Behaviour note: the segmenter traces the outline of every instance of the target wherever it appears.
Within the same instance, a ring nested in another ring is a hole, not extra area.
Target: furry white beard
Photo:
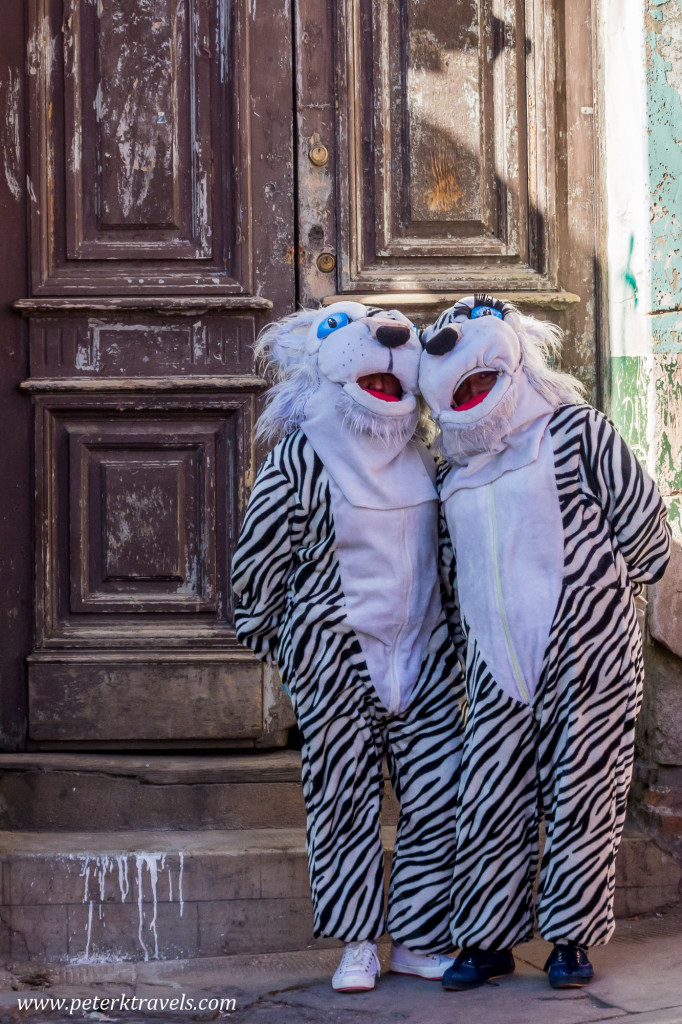
[[[441,432],[436,439],[434,446],[447,461],[461,464],[467,462],[470,457],[486,452],[493,453],[502,449],[502,441],[512,430],[512,417],[518,401],[518,386],[516,380],[512,379],[511,385],[497,406],[488,416],[477,422],[460,425],[448,422],[441,426]]]
[[[419,409],[401,416],[385,417],[373,413],[361,406],[341,388],[337,401],[337,410],[343,423],[350,431],[364,434],[386,447],[397,444],[405,445],[414,436],[419,420]]]

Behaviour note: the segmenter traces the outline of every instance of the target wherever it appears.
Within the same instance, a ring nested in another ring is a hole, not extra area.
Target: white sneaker
[[[390,970],[395,973],[407,975],[411,975],[430,980],[441,980],[444,973],[454,962],[453,958],[437,954],[425,954],[412,952],[404,945],[392,943],[390,957]]]
[[[347,943],[340,963],[332,979],[332,986],[335,991],[343,992],[352,991],[364,991],[373,989],[377,978],[380,974],[380,967],[376,944],[368,940]]]

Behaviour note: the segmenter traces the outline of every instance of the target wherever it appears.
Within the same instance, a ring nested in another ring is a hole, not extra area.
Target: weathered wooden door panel
[[[537,287],[549,261],[543,245],[538,249],[539,224],[553,202],[554,179],[538,179],[535,166],[552,166],[553,132],[533,121],[531,139],[525,109],[538,107],[537,82],[529,72],[536,55],[552,49],[551,20],[528,25],[524,0],[469,0],[455,4],[425,4],[417,0],[342,0],[339,6],[339,36],[342,59],[342,95],[339,109],[340,203],[348,261],[344,262],[341,282],[343,289],[401,286],[451,290],[468,282],[484,284],[493,273],[506,289]],[[552,123],[552,93],[542,96],[543,114]]]
[[[34,397],[36,482],[35,643],[29,659],[29,742],[42,746],[239,745],[282,741],[288,719],[273,707],[273,691],[256,659],[236,642],[229,575],[231,555],[254,473],[253,424],[263,382],[254,364],[252,344],[264,322],[294,306],[291,25],[289,10],[267,10],[236,0],[29,0],[33,294],[15,304],[29,320],[30,375],[23,388]],[[276,719],[281,735],[270,735]]]
[[[98,302],[74,300],[30,300],[15,304],[30,314],[30,355],[32,380],[58,381],[62,390],[70,379],[78,379],[83,387],[97,387],[98,381],[104,380],[110,386],[114,378],[126,383],[144,378],[150,387],[154,378],[175,376],[190,380],[202,376],[245,376],[253,379],[255,371],[252,348],[255,337],[257,315],[268,316],[271,302],[254,297],[235,298],[233,313],[210,314],[211,303],[229,307],[226,299],[216,298],[197,301],[191,298],[176,300],[170,297],[146,302],[123,298]]]
[[[31,738],[38,741],[141,739],[256,739],[262,734],[261,670],[234,640],[229,570],[230,555],[244,502],[243,455],[250,449],[254,406],[253,394],[227,390],[223,394],[155,392],[149,395],[111,393],[39,394],[35,397],[39,543],[37,569],[37,646],[29,662]],[[162,685],[172,714],[164,720],[155,690]],[[105,710],[119,704],[115,726]],[[219,700],[216,695],[221,671],[225,687]],[[100,723],[88,733],[88,722]]]
[[[29,697],[32,741],[47,746],[75,745],[89,747],[168,745],[179,746],[201,742],[212,745],[233,745],[260,737],[263,731],[263,708],[260,667],[252,660],[226,662],[209,656],[175,657],[164,650],[130,654],[113,664],[81,654],[77,671],[74,659],[46,663],[34,657],[30,667]]]
[[[257,284],[253,264],[252,205],[254,188],[263,188],[257,170],[265,154],[253,151],[251,70],[250,33],[254,27],[244,0],[30,0],[30,64],[35,130],[31,135],[34,191],[34,294],[84,294],[253,292]],[[283,160],[269,170],[270,188],[278,192],[290,186],[290,169]],[[276,104],[282,69],[271,64],[265,75],[274,87],[273,99]],[[277,161],[278,125],[284,111],[269,111]],[[273,27],[258,25],[267,39]],[[274,221],[286,215],[286,200]],[[290,63],[284,50],[284,71]]]
[[[232,624],[232,600],[227,576],[231,545],[245,496],[240,455],[249,448],[253,417],[253,395],[227,391],[221,395],[184,395],[156,393],[152,396],[42,395],[36,398],[36,457],[40,481],[41,541],[45,555],[38,562],[42,614],[39,618],[37,640],[43,648],[66,638],[97,646],[107,637],[145,645],[153,633],[165,642],[200,641],[222,636]]]
[[[113,424],[87,420],[68,425],[70,480],[70,613],[93,615],[125,612],[132,620],[130,627],[145,624],[139,617],[169,612],[217,614],[220,594],[224,615],[226,580],[218,580],[216,556],[216,462],[223,455],[218,446],[235,442],[226,420],[185,423],[177,415],[166,418],[136,417],[128,423],[119,416]],[[226,523],[220,523],[220,535],[225,537]],[[228,513],[235,516],[239,510],[232,507]]]
[[[425,322],[457,297],[475,290],[500,292],[526,310],[560,322],[567,331],[563,365],[582,376],[597,400],[600,392],[599,281],[599,185],[594,115],[598,98],[593,71],[593,0],[469,0],[435,3],[413,0],[336,0],[335,15],[336,60],[330,73],[326,47],[309,45],[329,31],[330,7],[321,0],[299,0],[297,41],[299,155],[299,217],[303,294],[332,301],[337,294],[352,294],[399,307],[419,321]],[[317,140],[327,147],[330,159],[318,166],[308,155]],[[325,196],[337,194],[337,225],[331,225],[325,214]],[[320,275],[320,255],[329,273]]]
[[[209,5],[181,0],[155,0],[147,5],[132,1],[101,5],[71,0],[65,10],[64,62],[66,151],[72,155],[74,173],[67,176],[67,254],[69,258],[187,258],[197,260],[211,257],[212,229],[212,198],[210,186],[211,100],[210,62],[207,58],[211,33]],[[183,50],[193,49],[191,60],[183,60]]]

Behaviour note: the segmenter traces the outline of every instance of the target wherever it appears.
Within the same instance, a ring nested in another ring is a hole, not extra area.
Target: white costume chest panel
[[[390,712],[402,711],[407,705],[441,609],[437,564],[437,501],[428,501],[403,508],[379,509],[355,506],[349,503],[330,476],[330,488],[339,566],[348,622],[358,637],[373,685],[383,705]]]
[[[469,634],[475,638],[495,681],[506,694],[527,704],[532,700],[540,677],[548,640],[562,586],[564,562],[563,526],[556,483],[553,446],[550,431],[545,431],[537,460],[519,469],[507,472],[485,485],[457,490],[444,503],[445,513],[456,554],[459,601]]]

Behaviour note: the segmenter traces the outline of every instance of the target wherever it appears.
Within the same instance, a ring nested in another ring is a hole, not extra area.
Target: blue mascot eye
[[[350,321],[349,316],[343,312],[339,312],[328,317],[319,324],[317,331],[317,337],[322,340],[334,331],[346,326]]]
[[[480,305],[474,307],[471,311],[471,319],[473,319],[485,316],[494,316],[501,319],[503,318],[503,314],[501,311],[486,305]]]

